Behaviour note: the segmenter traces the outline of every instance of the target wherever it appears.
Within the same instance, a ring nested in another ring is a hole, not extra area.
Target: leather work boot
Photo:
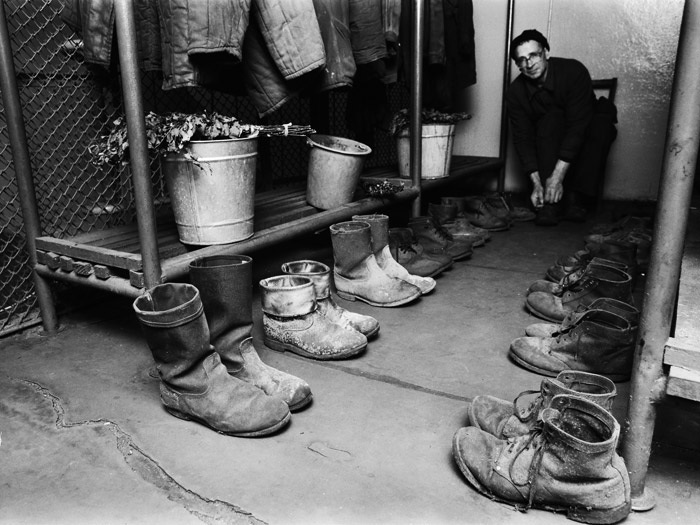
[[[614,313],[602,310],[587,310],[572,325],[564,328],[553,337],[518,337],[510,345],[510,356],[517,363],[527,369],[543,375],[553,377],[565,370],[575,370],[603,375],[615,381],[627,381],[630,376],[637,330],[624,318]]]
[[[579,317],[588,310],[598,309],[614,313],[626,319],[634,330],[638,327],[640,312],[637,308],[625,302],[609,298],[599,298],[586,307],[580,305],[575,312],[568,314],[561,324],[553,323],[535,323],[528,325],[525,329],[526,336],[537,337],[554,337],[563,330],[576,323]]]
[[[429,253],[447,254],[456,261],[465,259],[471,257],[473,250],[471,244],[465,241],[457,241],[441,226],[431,216],[418,216],[409,219],[408,226],[413,232],[416,239],[424,248]]]
[[[540,279],[533,282],[528,289],[527,294],[539,291],[559,295],[572,286],[586,274],[590,267],[601,266],[606,266],[616,268],[628,274],[632,277],[629,267],[622,263],[597,257],[593,257],[585,263],[582,262],[579,266],[573,267],[571,272],[564,275],[561,280],[555,282],[550,279]],[[633,288],[634,278],[632,278],[631,288]]]
[[[554,294],[538,291],[527,294],[525,306],[534,315],[551,322],[561,322],[570,313],[575,311],[579,306],[588,306],[597,299],[603,297],[616,299],[632,305],[631,282],[631,276],[620,269],[603,265],[591,264],[583,276],[570,286],[565,286],[561,294]]]
[[[611,250],[611,246],[618,245],[620,251],[630,250],[629,245],[634,245],[634,261],[635,265],[642,269],[646,269],[648,265],[650,255],[652,238],[650,233],[645,233],[632,231],[630,232],[623,232],[597,239],[593,236],[588,236],[584,238],[586,249],[597,255],[601,255],[607,258],[613,258],[604,254]]]
[[[349,330],[357,331],[365,335],[368,339],[377,335],[380,328],[379,322],[373,317],[349,311],[338,305],[334,300],[331,289],[331,269],[323,263],[311,260],[298,260],[282,264],[282,272],[286,274],[303,276],[309,278],[313,283],[319,312],[333,322]]]
[[[527,208],[512,205],[510,198],[507,194],[495,192],[484,195],[487,207],[492,214],[498,217],[507,218],[509,223],[533,221],[537,215],[534,212]]]
[[[210,341],[230,375],[252,384],[261,389],[268,395],[277,397],[285,401],[289,406],[291,411],[296,411],[308,405],[313,398],[309,384],[297,377],[274,368],[262,362],[254,345],[252,337],[253,320],[252,313],[252,258],[243,255],[203,257],[190,263],[189,270],[191,284],[199,290],[210,333]]]
[[[486,241],[490,239],[490,235],[486,230],[473,226],[465,216],[458,217],[457,207],[452,205],[428,203],[428,214],[450,234],[456,240],[470,242],[473,247],[479,247],[484,246]]]
[[[344,299],[354,301],[359,299],[373,306],[392,307],[409,303],[421,297],[421,289],[403,280],[390,276],[380,267],[372,250],[371,239],[371,228],[368,223],[357,221],[345,221],[330,226],[331,238],[334,257],[334,281],[338,295]]]
[[[407,270],[410,274],[426,277],[434,277],[449,268],[454,264],[454,260],[448,254],[427,253],[423,247],[415,239],[413,232],[410,228],[389,228],[389,248],[393,258]]]
[[[351,218],[355,221],[366,222],[370,225],[372,250],[379,266],[387,275],[407,282],[419,288],[424,295],[432,291],[436,285],[436,281],[431,277],[424,277],[411,274],[392,257],[389,247],[389,216],[381,214],[374,214],[370,215],[355,215]]]
[[[160,378],[160,398],[166,410],[177,418],[196,421],[224,434],[245,437],[262,436],[276,431],[286,425],[291,417],[288,406],[281,398],[266,395],[260,388],[230,375],[210,341],[209,329],[198,289],[190,284],[169,283],[156,286],[136,299],[133,306],[154,359]]]
[[[453,457],[469,483],[480,493],[494,500],[512,505],[522,511],[537,508],[566,513],[567,518],[584,523],[613,524],[622,520],[631,512],[631,493],[629,475],[624,461],[616,452],[621,427],[609,411],[585,398],[563,394],[554,396],[549,406],[541,412],[541,422],[525,435],[507,439],[500,439],[475,427],[460,428],[453,437]]]
[[[367,346],[367,338],[358,331],[348,330],[342,326],[333,322],[319,311],[314,284],[308,277],[293,275],[280,275],[260,280],[264,343],[270,348],[279,351],[290,351],[301,356],[321,360],[335,360],[349,358],[365,351]]]
[[[447,214],[452,214],[449,210],[451,206],[456,206],[456,212],[455,223],[460,223],[465,221],[474,232],[483,237],[485,241],[489,241],[491,239],[491,235],[488,230],[476,226],[472,224],[469,221],[466,215],[466,197],[441,197],[441,205],[446,206]]]
[[[545,378],[541,383],[540,391],[532,390],[522,392],[513,402],[486,395],[477,396],[469,405],[469,423],[501,439],[505,439],[527,434],[538,424],[540,412],[549,406],[553,397],[560,394],[566,394],[585,398],[610,411],[617,392],[615,384],[610,379],[596,374],[568,370],[559,373],[554,379]],[[538,393],[536,398],[524,406],[527,397]]]
[[[473,225],[480,227],[492,232],[509,230],[510,226],[509,222],[492,214],[486,206],[484,198],[477,196],[467,196],[464,201],[465,203],[465,215]]]
[[[566,276],[576,272],[583,272],[587,264],[594,259],[603,260],[610,264],[621,267],[635,279],[637,271],[637,246],[631,243],[610,240],[596,244],[588,244],[586,249],[579,251],[572,255],[559,258],[547,271],[546,278],[554,282],[559,282]]]

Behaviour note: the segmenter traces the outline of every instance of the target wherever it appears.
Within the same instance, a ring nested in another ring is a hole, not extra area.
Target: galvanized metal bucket
[[[171,202],[180,240],[183,244],[198,245],[228,244],[246,239],[254,234],[253,222],[257,157],[257,137],[250,138],[198,141],[191,141],[186,149],[198,162],[194,162],[181,154],[170,154],[162,159],[162,167]]]
[[[371,153],[371,148],[359,142],[345,138],[319,134],[313,134],[307,137],[307,143],[311,148],[308,165],[308,174],[306,200],[311,205],[317,208],[325,210],[332,209],[352,201],[361,174],[365,156]]]
[[[427,179],[443,178],[449,176],[455,132],[455,124],[422,124],[422,144],[421,179]],[[399,174],[403,178],[410,178],[409,162],[410,156],[410,138],[408,130],[404,130],[397,138],[397,150]]]

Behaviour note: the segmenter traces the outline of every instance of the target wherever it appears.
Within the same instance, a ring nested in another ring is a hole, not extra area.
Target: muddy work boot
[[[476,226],[492,232],[503,231],[510,229],[510,222],[502,218],[494,216],[488,208],[483,197],[477,196],[467,196],[465,199],[465,209],[464,213],[471,223]]]
[[[501,439],[505,439],[527,434],[538,424],[540,412],[548,407],[555,395],[566,394],[585,398],[609,410],[617,393],[615,385],[610,379],[596,374],[568,370],[560,373],[553,379],[546,378],[541,382],[540,391],[531,390],[523,392],[513,401],[508,401],[487,395],[476,396],[469,406],[469,416],[470,424],[487,432]],[[531,399],[533,394],[538,394],[535,399]]]
[[[605,265],[591,264],[581,278],[570,285],[564,286],[560,292],[552,293],[537,291],[527,294],[525,306],[533,315],[551,322],[562,322],[567,315],[576,311],[579,306],[587,307],[597,299],[604,297],[616,299],[632,305],[632,280],[629,274],[617,268]]]
[[[379,322],[373,317],[349,311],[338,305],[334,300],[331,289],[331,271],[329,267],[321,262],[310,260],[300,260],[284,263],[281,268],[283,273],[291,275],[297,275],[309,278],[313,283],[319,312],[333,322],[347,329],[359,332],[369,339],[377,335],[380,328]]]
[[[367,222],[371,228],[371,238],[372,250],[379,266],[387,275],[403,280],[419,288],[424,296],[435,288],[436,284],[435,280],[430,277],[424,277],[411,274],[392,257],[389,247],[389,216],[380,214],[373,214],[371,215],[356,215],[351,218],[355,221]]]
[[[169,283],[156,286],[135,300],[133,306],[154,359],[160,378],[160,394],[162,403],[168,412],[181,419],[197,421],[223,434],[245,437],[262,436],[276,431],[286,425],[291,417],[288,406],[281,398],[266,395],[259,387],[230,375],[210,341],[210,333],[198,289],[190,284]]]
[[[210,332],[210,340],[230,375],[254,385],[263,390],[266,394],[280,398],[288,404],[291,411],[296,411],[308,405],[312,400],[311,390],[307,382],[297,377],[274,368],[264,363],[259,356],[252,339],[253,318],[252,313],[252,258],[244,255],[204,257],[192,262],[189,268],[190,281],[199,290]]]
[[[567,518],[584,523],[611,524],[621,521],[631,512],[630,482],[625,462],[616,452],[620,430],[619,425],[609,411],[584,398],[562,394],[554,396],[548,408],[541,411],[541,422],[524,435],[507,439],[500,439],[476,427],[460,428],[453,437],[453,457],[469,484],[482,494],[494,500],[512,505],[522,511],[534,508],[566,513]]]
[[[418,243],[422,245],[426,252],[431,253],[448,255],[457,261],[469,258],[473,253],[473,249],[471,243],[464,241],[458,241],[437,222],[431,216],[417,216],[409,219],[408,226],[412,231]]]
[[[490,235],[487,230],[473,226],[464,215],[459,216],[457,206],[453,205],[428,203],[428,214],[456,240],[470,242],[473,248],[484,246],[486,241],[490,239]]]
[[[365,351],[367,346],[367,338],[358,331],[348,330],[342,326],[333,322],[319,311],[316,300],[316,295],[313,283],[310,278],[294,275],[281,275],[260,280],[262,310],[263,314],[263,330],[264,342],[269,348],[279,351],[290,351],[304,357],[320,360],[334,360],[350,358]]]
[[[407,270],[410,274],[426,277],[434,277],[448,269],[454,264],[454,260],[448,254],[427,253],[423,247],[416,240],[410,228],[389,228],[389,248],[393,258]]]
[[[596,300],[587,307],[579,306],[576,311],[569,314],[560,324],[556,323],[534,323],[527,326],[525,330],[525,335],[533,337],[555,337],[562,331],[575,324],[578,320],[586,311],[597,309],[614,313],[622,317],[628,321],[632,329],[637,329],[639,321],[640,312],[636,307],[624,302],[609,298],[601,298]]]
[[[361,300],[373,306],[386,307],[394,307],[409,303],[419,298],[422,294],[421,289],[407,281],[388,275],[379,265],[372,249],[371,227],[367,222],[347,221],[331,225],[330,229],[334,260],[334,280],[337,293],[341,298],[352,301]]]
[[[626,381],[630,378],[636,335],[636,331],[625,318],[613,313],[602,310],[589,310],[579,317],[574,324],[561,330],[553,337],[518,337],[510,344],[510,356],[518,365],[542,375],[553,377],[565,370],[574,370],[602,375],[614,381]]]

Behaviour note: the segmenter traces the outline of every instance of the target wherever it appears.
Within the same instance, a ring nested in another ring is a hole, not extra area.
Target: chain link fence
[[[66,239],[81,233],[133,222],[135,218],[134,199],[128,167],[98,168],[91,164],[88,149],[91,140],[105,132],[114,118],[122,113],[121,84],[117,68],[111,71],[85,63],[81,53],[81,41],[61,20],[63,5],[60,0],[4,0],[14,56],[14,63],[24,118],[42,234]],[[4,108],[0,115],[0,300],[0,338],[40,322],[24,231]],[[207,110],[235,116],[245,123],[260,123],[255,109],[248,99],[202,89],[183,89],[162,91],[160,73],[143,72],[142,83],[145,110],[158,112]],[[266,170],[257,177],[259,189],[269,189],[306,180],[308,149],[302,139],[270,137],[262,152],[267,156],[260,164]],[[328,93],[328,124],[325,133],[354,138],[346,119],[348,95],[342,92]],[[267,123],[310,124],[310,100],[300,98],[282,107]],[[376,133],[373,153],[366,161],[366,167],[387,166],[396,163],[395,148],[387,131]],[[156,160],[152,168],[156,212],[168,206],[169,198]],[[403,84],[387,87],[391,112],[408,106],[408,90]],[[59,314],[80,305],[69,304],[56,292]],[[69,286],[57,283],[56,290]]]

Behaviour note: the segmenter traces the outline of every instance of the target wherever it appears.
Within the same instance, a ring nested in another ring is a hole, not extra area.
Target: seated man
[[[584,221],[588,211],[594,207],[602,182],[602,177],[609,149],[617,134],[615,108],[607,99],[596,100],[590,75],[586,67],[575,59],[550,57],[548,40],[538,31],[530,28],[512,40],[510,47],[510,55],[522,73],[511,83],[507,93],[507,108],[511,125],[514,145],[524,170],[529,176],[533,185],[531,200],[537,212],[536,225],[556,225],[560,219]]]

